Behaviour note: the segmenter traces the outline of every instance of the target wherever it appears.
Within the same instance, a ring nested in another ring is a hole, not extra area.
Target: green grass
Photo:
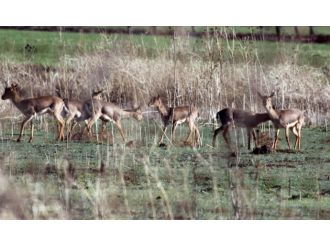
[[[152,58],[165,51],[171,53],[173,41],[171,37],[165,36],[133,35],[121,35],[119,34],[107,35],[91,33],[68,33],[29,31],[5,30],[0,30],[0,61],[11,61],[15,63],[41,64],[48,66],[58,66],[62,57],[76,57],[80,55],[92,53],[100,49],[111,51],[115,51],[118,44],[122,47],[126,47],[130,53],[134,51],[137,56],[148,57]],[[273,64],[289,60],[293,61],[299,65],[307,65],[319,67],[327,66],[330,61],[330,53],[328,44],[305,44],[282,42],[231,41],[227,42],[222,40],[223,51],[221,59],[236,63],[256,61],[262,64]],[[189,38],[189,47],[197,56],[205,57],[208,53],[203,43],[207,41],[199,38]],[[178,60],[183,55],[179,52],[177,56]],[[219,54],[214,54],[214,59],[218,59]],[[27,48],[28,43],[33,49]]]
[[[102,34],[92,33],[84,34],[86,33],[54,32],[30,31],[6,30],[0,30],[0,60],[4,61],[8,60],[21,63],[27,63],[47,65],[57,65],[62,57],[66,56],[70,57],[77,56],[82,54],[91,53],[96,50],[103,41],[107,41],[105,46],[112,40],[117,40],[118,42],[129,41],[149,47],[155,45],[155,38],[150,36],[137,36],[115,35],[111,35],[106,37]],[[162,46],[163,42],[167,43],[170,38],[159,37],[158,45]],[[32,49],[27,48],[27,45],[31,45]]]
[[[78,142],[58,143],[54,141],[54,134],[38,131],[34,143],[30,145],[26,142],[18,143],[11,140],[2,140],[0,147],[1,156],[6,157],[3,170],[13,187],[28,197],[37,198],[26,204],[26,218],[110,219],[235,219],[233,200],[237,202],[239,217],[246,219],[330,219],[330,166],[329,134],[320,129],[303,128],[302,152],[286,152],[286,145],[282,132],[279,152],[266,155],[251,155],[242,144],[242,139],[239,131],[239,148],[241,153],[238,159],[228,157],[228,149],[220,138],[216,149],[210,147],[212,128],[201,128],[203,146],[197,149],[181,146],[187,129],[179,126],[176,145],[163,149],[154,144],[159,137],[160,131],[158,122],[146,121],[139,127],[138,123],[128,121],[124,123],[128,140],[135,140],[136,147],[126,147],[119,137],[118,131],[109,126],[109,131],[114,133],[116,142],[112,145],[100,144],[94,142]],[[75,167],[74,182],[66,175],[68,163]],[[101,164],[105,165],[105,172],[100,174],[98,170]],[[30,207],[42,207],[43,211],[30,211]],[[7,133],[2,136],[11,139],[11,135]]]
[[[58,62],[60,58],[65,55],[69,55],[70,56],[85,52],[91,51],[96,42],[99,42],[101,36],[97,34],[91,34],[87,35],[76,33],[64,33],[50,32],[28,31],[6,30],[0,30],[0,40],[1,59],[5,59],[7,58],[15,60],[19,62],[27,62],[39,64],[52,64]],[[26,47],[28,44],[33,47],[31,51]]]

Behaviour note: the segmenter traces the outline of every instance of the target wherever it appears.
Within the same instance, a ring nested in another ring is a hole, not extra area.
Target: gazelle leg
[[[97,121],[92,119],[85,125],[85,126],[81,132],[80,135],[79,139],[82,139],[83,136],[86,131],[87,131],[88,138],[91,138],[92,136],[92,129],[91,131],[93,124]]]
[[[187,143],[188,141],[191,137],[193,133],[193,129],[194,131],[193,127],[190,127],[189,125],[189,132],[186,138],[185,142]]]
[[[186,142],[188,142],[188,141],[191,137],[192,136],[195,134],[197,128],[194,123],[195,122],[191,121],[187,120],[189,121],[188,124],[190,131],[186,139]]]
[[[87,129],[87,127],[89,122],[86,118],[86,120],[84,120],[85,125],[80,133],[79,138],[81,140],[84,134]]]
[[[107,141],[109,137],[108,133],[109,135],[107,128],[107,122],[102,120],[101,130],[100,135],[101,140],[106,139]],[[105,133],[105,137],[104,139],[104,135]]]
[[[94,114],[88,123],[85,129],[87,129],[89,137],[93,136],[92,135],[92,127],[99,118],[100,116],[99,114],[95,114],[95,116]],[[83,131],[82,134],[84,131],[83,129]]]
[[[198,128],[195,124],[195,128],[196,140],[197,145],[200,145],[201,143],[200,133]]]
[[[272,149],[275,150],[276,150],[277,145],[278,141],[278,137],[279,135],[280,129],[276,129],[275,131],[275,135]]]
[[[229,140],[230,136],[229,131],[229,126],[225,126],[223,132],[223,137],[226,143],[229,147],[231,150],[231,145]]]
[[[57,140],[64,140],[64,134],[65,122],[63,118],[60,114],[56,114],[55,112],[54,116],[58,123],[58,136]]]
[[[221,132],[222,128],[223,127],[220,127],[214,130],[214,131],[212,143],[212,146],[215,147],[216,138],[219,133]]]
[[[248,142],[248,150],[252,149],[251,148],[251,137],[252,133],[251,132],[253,131],[249,128],[247,128],[247,132]]]
[[[60,126],[59,122],[56,123],[57,133],[60,133]]]
[[[79,139],[81,140],[86,130],[87,132],[88,130],[88,128],[86,124],[83,128],[83,129],[80,133]]]
[[[193,138],[192,143],[193,146],[200,144],[200,134],[198,129],[196,125],[194,123],[190,126],[191,128],[189,134],[186,140],[186,144],[191,137]]]
[[[103,136],[104,132],[106,128],[106,124],[103,120],[101,126],[100,136]]]
[[[297,129],[297,128],[295,125],[292,129],[292,131],[296,138],[295,145],[295,147],[293,148],[297,149],[299,142],[299,135]]]
[[[255,143],[255,147],[258,147],[258,140],[255,129],[253,128],[251,132]]]
[[[289,129],[287,126],[285,129],[285,133],[286,139],[289,149],[291,149],[289,138]]]
[[[168,126],[164,126],[163,131],[161,138],[159,142],[159,144],[163,142],[163,139],[166,133],[167,127]]]
[[[77,126],[78,122],[74,120],[73,123],[72,122],[70,128],[69,132],[69,136],[70,140],[72,136],[72,133],[75,133],[73,132],[75,127]]]
[[[66,121],[67,137],[67,139],[71,139],[72,131],[74,123],[72,125],[72,123],[74,116],[75,115],[70,115]]]
[[[294,126],[296,127],[295,129],[297,136],[297,140],[298,140],[297,144],[298,150],[300,150],[301,142],[301,125],[297,124],[299,125]]]
[[[177,122],[173,122],[172,129],[172,135],[171,133],[172,137],[171,135],[172,144],[174,142],[175,136],[175,131],[177,127],[178,123],[177,125]]]
[[[301,125],[298,129],[299,140],[298,145],[298,150],[302,149],[301,148]]]
[[[31,120],[33,119],[34,115],[33,115],[26,117],[23,121],[21,125],[20,133],[18,138],[17,141],[18,142],[22,141],[21,140],[22,135],[24,130],[25,125]]]
[[[34,129],[33,118],[30,122],[31,126],[31,133],[29,141],[29,143],[31,143],[33,138],[33,133]]]
[[[65,125],[65,121],[62,119],[60,123],[60,135],[59,140],[64,141],[65,138],[64,133]]]
[[[123,140],[125,143],[125,138],[124,134],[120,121],[118,121],[114,123],[116,124],[116,125],[119,130]]]

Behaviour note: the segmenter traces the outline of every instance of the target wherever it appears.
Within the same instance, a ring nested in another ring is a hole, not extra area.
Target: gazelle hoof
[[[159,147],[163,148],[167,148],[167,145],[164,143],[159,143]]]
[[[230,157],[237,157],[237,155],[238,157],[237,152],[231,152],[230,155]]]

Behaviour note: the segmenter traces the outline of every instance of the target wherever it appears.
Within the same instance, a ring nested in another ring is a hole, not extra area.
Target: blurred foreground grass
[[[181,142],[186,134],[187,128],[178,127],[178,140],[175,146],[168,145],[165,149],[156,145],[160,132],[158,124],[152,121],[145,121],[141,126],[130,121],[125,123],[128,138],[134,145],[128,146],[122,143],[118,132],[110,127],[109,131],[115,135],[114,144],[108,145],[106,140],[102,145],[96,142],[81,142],[73,141],[65,143],[53,142],[53,133],[38,132],[35,142],[31,145],[26,142],[18,143],[10,140],[11,134],[5,131],[0,147],[1,165],[0,218],[52,219],[272,219],[330,219],[330,165],[329,134],[322,129],[303,129],[302,152],[287,152],[283,135],[279,152],[266,155],[251,155],[242,144],[241,132],[238,132],[241,154],[236,158],[231,158],[223,141],[220,137],[217,148],[210,148],[212,128],[202,127],[202,136],[203,146],[198,149],[183,146]]]

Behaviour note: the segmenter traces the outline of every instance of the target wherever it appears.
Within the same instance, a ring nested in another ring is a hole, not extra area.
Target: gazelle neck
[[[168,110],[166,106],[164,105],[162,101],[160,101],[160,102],[157,106],[157,108],[159,112],[162,116],[168,116]]]
[[[267,112],[270,118],[273,119],[279,119],[279,116],[276,110],[272,107],[266,107]]]
[[[20,96],[16,91],[11,99],[10,97],[10,99],[13,103],[13,104],[17,106],[18,104],[19,106],[19,104],[22,100]]]

